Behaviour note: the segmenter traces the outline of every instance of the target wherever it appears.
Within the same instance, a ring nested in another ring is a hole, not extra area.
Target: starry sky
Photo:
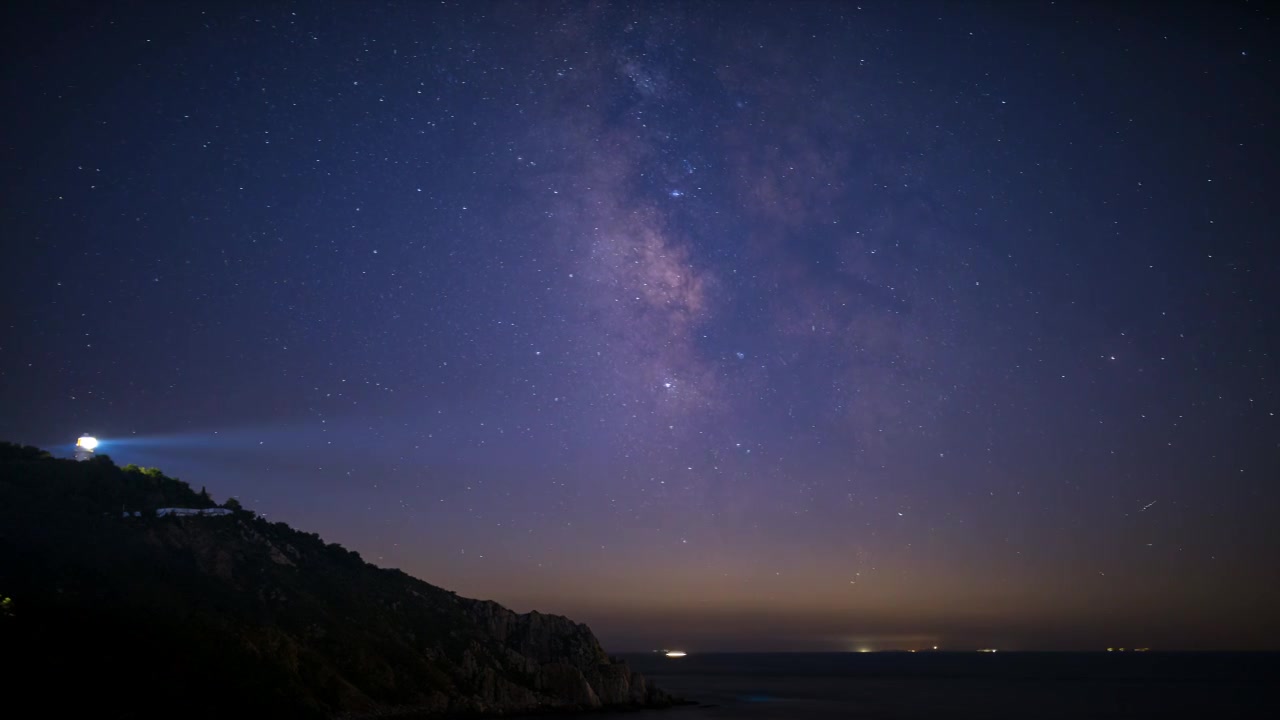
[[[149,465],[458,593],[588,621],[609,650],[839,650],[899,648],[1280,648],[1280,384],[1277,17],[1266,4],[505,2],[387,3],[14,3],[3,11],[4,282],[0,284],[0,437],[68,454],[78,434],[96,434],[116,462]]]

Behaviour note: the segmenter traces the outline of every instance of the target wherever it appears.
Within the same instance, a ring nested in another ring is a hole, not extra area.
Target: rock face
[[[10,686],[33,694],[48,713],[90,711],[97,717],[172,717],[177,706],[184,717],[220,717],[267,714],[289,717],[445,716],[668,705],[672,700],[622,663],[610,660],[586,625],[543,613],[517,614],[493,602],[466,599],[401,573],[366,564],[358,555],[306,533],[238,511],[227,516],[149,517],[145,506],[141,517],[120,518],[136,486],[174,506],[200,502],[186,485],[153,472],[142,480],[100,458],[83,464],[50,459],[34,449],[0,445],[0,594],[13,598],[12,612],[0,618],[0,638],[8,656],[26,660]]]
[[[648,687],[643,676],[630,670],[624,663],[610,660],[588,627],[563,617],[538,613],[516,614],[494,602],[473,602],[469,611],[488,635],[497,639],[507,651],[506,659],[534,678],[534,687],[552,696],[567,699],[569,704],[586,708],[635,705],[669,704],[670,699],[660,692]]]

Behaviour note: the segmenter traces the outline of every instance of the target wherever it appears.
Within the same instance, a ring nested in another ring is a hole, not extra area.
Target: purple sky
[[[456,592],[588,621],[609,649],[1101,648],[1110,645],[1192,648],[1280,648],[1280,499],[1278,182],[1277,17],[1263,4],[1111,8],[1101,3],[343,3],[39,4],[4,9],[5,282],[0,283],[0,438],[65,451],[86,431],[117,461],[150,465]]]

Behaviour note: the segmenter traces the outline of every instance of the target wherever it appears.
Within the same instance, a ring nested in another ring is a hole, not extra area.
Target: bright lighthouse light
[[[77,447],[90,451],[92,451],[99,445],[99,441],[95,438],[90,436],[81,436],[77,442]]]

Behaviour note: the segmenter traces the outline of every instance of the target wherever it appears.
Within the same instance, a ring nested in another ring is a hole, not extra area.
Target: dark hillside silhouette
[[[90,712],[96,717],[220,717],[239,714],[320,717],[414,711],[425,716],[669,704],[669,698],[605,654],[588,628],[562,617],[535,613],[518,615],[494,603],[463,598],[399,572],[370,566],[356,553],[280,523],[269,523],[231,501],[222,504],[235,512],[221,517],[154,517],[159,507],[213,508],[210,496],[156,470],[116,466],[105,455],[85,462],[55,459],[37,448],[0,444],[0,635],[6,656],[16,667],[6,676],[9,706],[29,700],[43,713]],[[142,512],[141,517],[122,518],[123,511]]]

